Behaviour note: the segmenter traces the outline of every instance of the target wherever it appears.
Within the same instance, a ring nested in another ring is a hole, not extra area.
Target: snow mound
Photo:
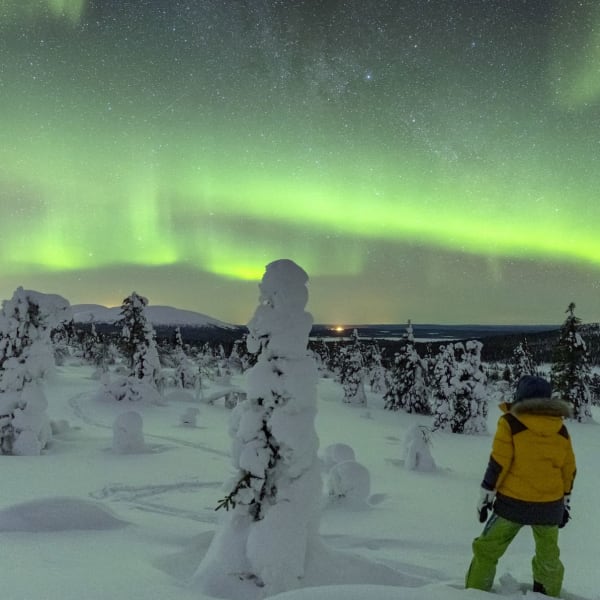
[[[128,523],[116,517],[108,508],[97,502],[75,498],[63,497],[39,499],[10,506],[0,510],[0,531],[6,532],[13,531],[32,532],[78,530],[106,530],[124,527]]]
[[[307,588],[286,592],[269,597],[269,600],[363,600],[367,599],[372,600],[398,600],[410,597],[400,593],[400,588],[393,586],[371,585],[339,585],[337,586],[331,586]]]
[[[347,506],[360,507],[364,507],[368,505],[368,500],[370,493],[370,474],[368,469],[363,465],[353,460],[347,460],[333,466],[330,471],[326,483],[327,492],[330,502],[338,503],[342,503]]]
[[[128,411],[117,416],[113,425],[113,441],[112,448],[114,453],[119,454],[132,454],[145,452],[146,448],[144,440],[142,415],[135,411]]]
[[[269,600],[395,600],[454,600],[465,599],[465,592],[468,598],[475,600],[489,597],[488,593],[475,590],[463,590],[440,584],[435,584],[417,588],[411,588],[383,585],[341,585],[307,588],[286,592],[269,597]]]
[[[347,461],[354,461],[356,457],[352,447],[343,443],[335,443],[327,446],[323,451],[322,463],[325,470],[328,471],[337,464]]]

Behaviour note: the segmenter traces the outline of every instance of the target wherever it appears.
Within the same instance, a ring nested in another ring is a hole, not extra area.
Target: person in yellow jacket
[[[487,521],[482,534],[473,541],[473,558],[466,576],[465,587],[490,591],[494,580],[497,563],[523,525],[531,526],[535,543],[535,554],[532,561],[533,579],[533,590],[551,596],[559,596],[564,574],[558,543],[558,530],[566,524],[570,517],[570,497],[576,472],[575,458],[569,434],[563,422],[564,417],[570,416],[570,404],[553,396],[550,383],[541,377],[526,375],[519,380],[512,403],[504,403],[501,407],[504,413],[499,420],[488,465],[481,487],[481,494],[477,509],[480,521]],[[493,510],[488,521],[488,510]]]

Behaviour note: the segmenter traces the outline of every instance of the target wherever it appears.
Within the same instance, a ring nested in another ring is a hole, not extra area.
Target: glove
[[[486,523],[488,516],[488,511],[492,510],[496,494],[495,490],[489,490],[482,487],[480,490],[480,496],[479,501],[477,505],[477,510],[479,521],[482,523]]]
[[[562,519],[560,525],[559,523],[559,528],[563,528],[567,524],[570,519],[570,508],[571,510],[570,504],[571,494],[565,494],[563,501],[564,507]]]

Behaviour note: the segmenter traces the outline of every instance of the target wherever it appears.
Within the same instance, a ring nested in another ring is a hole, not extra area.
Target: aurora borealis
[[[397,0],[0,0],[0,297],[7,299],[18,285],[61,294],[74,303],[118,304],[133,288],[155,303],[196,310],[229,322],[245,323],[256,306],[257,284],[268,262],[283,257],[297,261],[311,276],[309,308],[318,322],[559,323],[569,302],[574,300],[584,321],[600,321],[600,10],[596,1]]]

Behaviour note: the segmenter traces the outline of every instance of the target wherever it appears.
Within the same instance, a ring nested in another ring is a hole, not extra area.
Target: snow
[[[181,427],[180,416],[190,405],[190,397],[170,396],[166,404],[109,402],[96,398],[100,383],[90,378],[94,368],[67,363],[43,384],[54,436],[42,456],[2,456],[3,489],[0,501],[1,561],[4,574],[2,597],[8,600],[209,600],[189,582],[206,553],[223,512],[213,510],[223,495],[222,483],[231,476],[230,439],[227,434],[230,412],[220,403],[199,405],[201,416],[199,427]],[[471,541],[481,530],[475,510],[481,479],[490,453],[491,435],[432,434],[431,452],[437,467],[433,472],[412,471],[403,466],[406,436],[417,424],[431,425],[431,418],[383,410],[382,397],[367,390],[370,418],[364,418],[364,410],[342,404],[343,388],[331,379],[318,380],[318,413],[315,422],[322,449],[332,444],[347,444],[370,475],[372,491],[380,493],[381,502],[360,507],[327,504],[325,490],[320,521],[320,544],[313,546],[301,588],[271,597],[282,600],[486,600],[495,597],[481,591],[460,589],[471,555]],[[578,460],[578,475],[572,500],[573,518],[559,536],[565,570],[565,598],[599,599],[597,569],[600,520],[595,518],[600,474],[597,467],[600,438],[597,424],[568,422]],[[524,528],[501,561],[494,590],[505,597],[524,598],[518,584],[529,584],[533,541],[530,532]],[[146,453],[117,454],[112,451],[112,426],[117,416],[133,407],[143,418]],[[493,433],[499,412],[493,405],[488,416],[488,427]],[[241,387],[244,380],[235,376],[231,382]],[[524,597],[542,599],[530,591]],[[600,421],[600,412],[593,408],[596,421]],[[243,590],[249,582],[238,582]]]

